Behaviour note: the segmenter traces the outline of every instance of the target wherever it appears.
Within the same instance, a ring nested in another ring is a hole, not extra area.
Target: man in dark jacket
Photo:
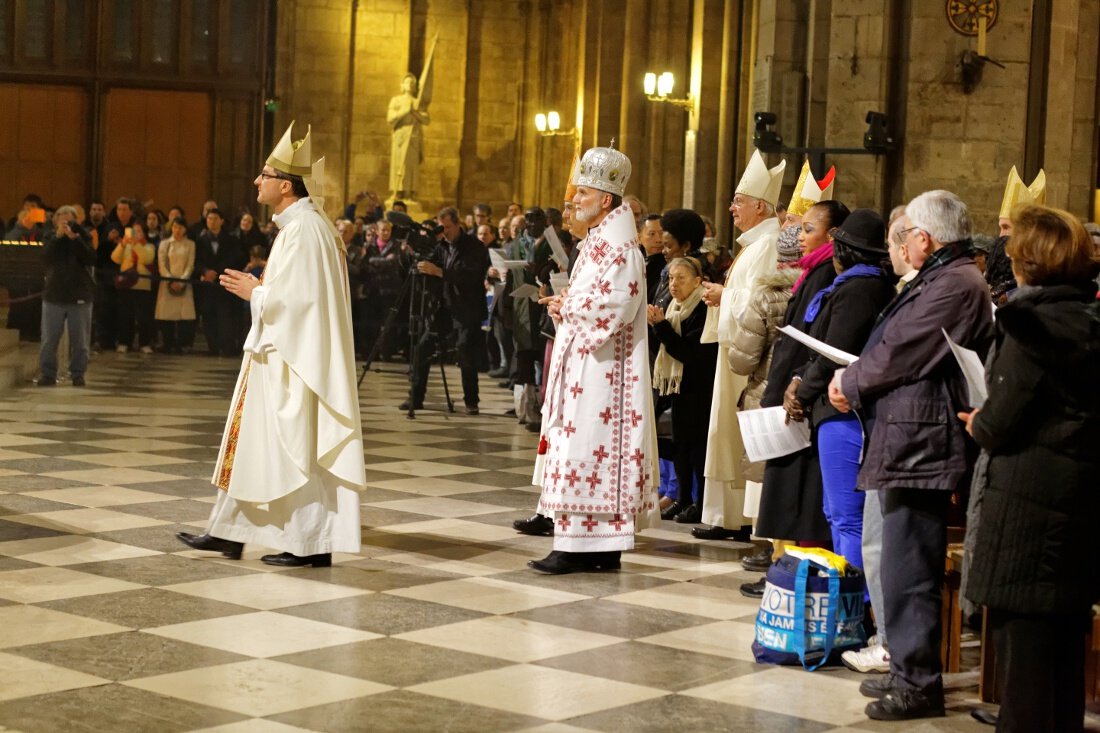
[[[868,435],[857,489],[882,491],[883,537],[881,568],[884,600],[883,619],[890,642],[891,673],[862,683],[860,693],[880,699],[867,705],[866,714],[874,720],[900,720],[944,715],[941,659],[941,586],[945,560],[947,516],[952,493],[969,479],[976,451],[955,415],[967,402],[965,382],[940,329],[945,329],[955,342],[984,354],[992,340],[992,308],[986,284],[973,259],[970,218],[966,205],[953,193],[941,190],[923,193],[908,204],[905,222],[899,233],[919,274],[884,310],[857,362],[837,372],[829,388],[830,403],[839,411],[859,410]]]
[[[40,375],[37,383],[39,387],[56,386],[58,367],[58,345],[63,331],[67,323],[70,343],[70,372],[73,386],[84,386],[89,354],[92,317],[92,304],[95,292],[92,269],[96,263],[96,252],[93,248],[91,237],[75,223],[76,211],[70,206],[62,206],[54,215],[55,231],[44,239],[42,254],[45,266],[45,280],[43,292],[42,337],[40,352]]]
[[[194,270],[201,282],[196,289],[196,306],[201,315],[204,335],[211,355],[239,356],[244,338],[244,312],[237,297],[217,284],[217,279],[226,269],[243,270],[248,262],[248,254],[241,241],[226,229],[220,210],[213,208],[205,216],[206,227],[196,242],[196,257]]]
[[[442,279],[443,306],[450,315],[450,325],[456,332],[455,346],[461,372],[466,414],[477,415],[479,410],[478,360],[485,349],[484,333],[480,325],[487,317],[485,280],[490,263],[486,248],[476,239],[462,230],[457,210],[449,206],[439,212],[437,222],[442,228],[442,238],[430,259],[417,263],[417,269],[421,274]],[[435,350],[435,335],[426,328],[418,348],[417,359],[413,365],[409,398],[400,409],[421,408],[426,389],[430,360]]]

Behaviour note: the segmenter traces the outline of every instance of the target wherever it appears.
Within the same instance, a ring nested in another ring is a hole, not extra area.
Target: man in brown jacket
[[[866,707],[870,719],[901,720],[945,715],[939,650],[941,635],[941,585],[946,549],[946,526],[951,494],[968,479],[976,451],[954,413],[967,407],[966,386],[941,329],[960,345],[984,354],[992,338],[992,307],[987,288],[973,258],[970,217],[966,205],[952,192],[939,190],[923,193],[908,204],[905,222],[899,233],[919,274],[883,312],[858,361],[837,372],[829,389],[830,402],[840,411],[858,410],[868,436],[857,489],[882,491],[883,533],[882,559],[883,619],[890,642],[891,673],[862,682],[860,692],[879,699]]]

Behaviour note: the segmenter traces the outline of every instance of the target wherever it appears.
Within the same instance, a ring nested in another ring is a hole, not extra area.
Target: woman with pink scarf
[[[777,559],[784,544],[805,543],[819,545],[831,542],[831,531],[824,514],[822,480],[816,444],[801,451],[767,461],[755,533],[759,537],[772,537]],[[849,215],[848,207],[838,201],[826,200],[813,205],[803,217],[798,242],[803,255],[797,262],[803,273],[795,283],[792,297],[788,304],[783,323],[805,331],[805,310],[817,293],[832,284],[836,274],[832,261],[833,251],[832,234]],[[790,383],[795,369],[809,361],[810,351],[799,342],[781,334],[775,344],[761,407],[782,406],[785,387]],[[747,584],[741,588],[743,595],[758,597],[763,594],[763,579],[758,583]]]

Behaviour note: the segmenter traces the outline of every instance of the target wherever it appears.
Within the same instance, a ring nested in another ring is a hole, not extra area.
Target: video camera
[[[437,243],[437,236],[444,230],[433,220],[427,220],[423,223],[419,223],[406,214],[401,212],[391,210],[386,213],[386,218],[393,227],[393,238],[406,243],[417,261],[430,258],[434,251]]]

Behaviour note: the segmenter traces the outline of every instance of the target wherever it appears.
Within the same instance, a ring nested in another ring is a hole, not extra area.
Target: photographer
[[[443,304],[436,316],[425,314],[426,318],[433,318],[443,332],[450,325],[456,333],[456,350],[461,371],[466,415],[478,415],[478,360],[485,347],[481,324],[487,316],[484,282],[490,263],[486,248],[473,237],[461,230],[458,210],[448,207],[439,211],[437,221],[442,230],[442,237],[431,256],[417,263],[417,270],[421,275],[442,278]],[[412,366],[409,400],[402,405],[402,409],[420,409],[425,394],[431,357],[436,347],[436,337],[445,333],[433,333],[430,327],[424,331],[417,349],[417,357]],[[445,317],[449,312],[450,324]]]
[[[70,370],[73,386],[84,386],[89,353],[92,318],[92,304],[95,288],[91,269],[97,262],[90,235],[75,223],[76,211],[72,206],[61,206],[53,216],[54,232],[45,236],[42,251],[45,268],[42,321],[42,339],[40,351],[40,374],[37,384],[41,387],[57,385],[58,346],[64,327],[68,326],[70,349]]]

